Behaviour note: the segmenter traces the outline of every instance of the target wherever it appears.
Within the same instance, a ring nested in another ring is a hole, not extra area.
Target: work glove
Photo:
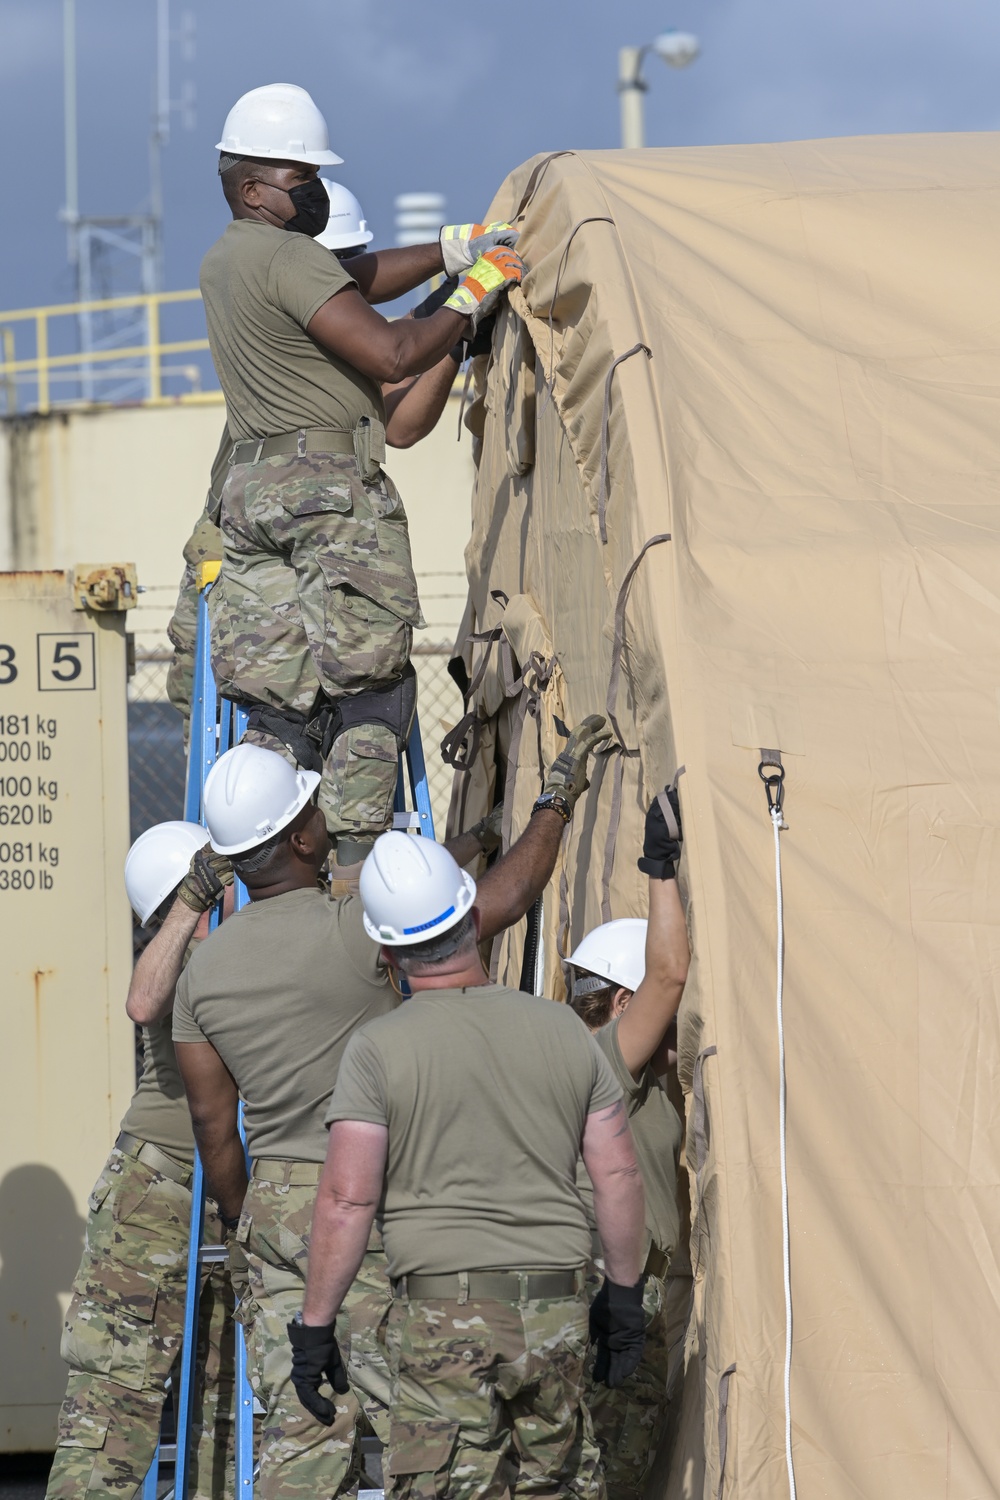
[[[411,309],[410,316],[415,319],[422,319],[430,316],[444,306],[448,299],[458,286],[458,277],[454,275],[442,281],[441,285],[429,294],[426,298]]]
[[[541,797],[554,794],[564,799],[571,814],[577,801],[589,785],[587,770],[588,758],[599,741],[607,737],[605,717],[599,715],[590,715],[570,733],[567,743],[551,765],[544,783]]]
[[[497,221],[488,225],[478,223],[442,226],[439,237],[446,276],[460,275],[475,264],[478,258],[493,249],[501,246],[514,247],[517,243],[519,232],[514,226],[503,221]]]
[[[644,1278],[640,1276],[634,1286],[624,1286],[605,1279],[590,1308],[590,1338],[597,1348],[593,1376],[595,1382],[613,1388],[622,1386],[640,1364],[645,1338],[645,1317],[643,1305]]]
[[[188,872],[178,885],[177,897],[192,910],[201,913],[210,909],[221,897],[225,888],[233,882],[233,868],[227,856],[215,852],[207,842],[192,858]]]
[[[469,829],[468,833],[476,839],[485,854],[490,854],[500,847],[502,840],[502,824],[504,809],[502,801],[486,816]]]
[[[350,1389],[345,1367],[335,1335],[335,1326],[310,1326],[294,1321],[286,1325],[293,1353],[291,1379],[301,1403],[318,1422],[331,1427],[335,1419],[335,1406],[328,1399],[320,1394],[320,1385],[325,1374],[335,1394],[346,1395]]]
[[[646,815],[643,855],[637,862],[639,870],[655,879],[667,880],[676,878],[677,868],[681,852],[682,835],[679,802],[676,786],[669,786],[652,801]],[[669,821],[664,808],[664,801],[671,816]],[[670,821],[675,826],[671,830]]]
[[[491,350],[495,315],[480,319],[474,338],[470,342],[458,341],[449,352],[459,365],[466,359],[487,353]],[[458,281],[456,277],[451,277],[444,280],[438,288],[411,310],[411,317],[417,319],[430,316],[444,305],[457,287]]]
[[[474,335],[484,319],[495,312],[501,297],[521,281],[525,267],[514,250],[501,246],[481,255],[452,294],[445,301],[444,306],[470,319]]]

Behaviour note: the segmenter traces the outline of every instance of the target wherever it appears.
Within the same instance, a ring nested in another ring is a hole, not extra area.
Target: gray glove
[[[519,231],[513,226],[501,220],[487,225],[475,223],[443,226],[439,236],[445,274],[450,277],[459,275],[473,266],[480,255],[499,246],[514,247],[517,242]]]

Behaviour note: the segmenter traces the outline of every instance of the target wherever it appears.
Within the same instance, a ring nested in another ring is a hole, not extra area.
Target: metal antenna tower
[[[194,17],[185,12],[178,34],[170,31],[169,0],[156,0],[156,57],[149,150],[150,189],[149,211],[109,216],[82,215],[79,210],[76,56],[76,0],[63,0],[64,32],[64,88],[66,205],[62,216],[67,225],[69,262],[75,273],[77,301],[91,302],[162,290],[163,203],[161,157],[169,138],[171,112],[180,111],[186,129],[194,126],[194,84],[187,82],[178,101],[170,98],[170,46],[179,40],[185,61],[193,57]],[[119,401],[141,399],[151,394],[148,362],[129,356],[96,364],[86,357],[100,351],[138,347],[147,343],[147,313],[143,306],[80,311],[77,319],[80,355],[79,398],[85,401]]]

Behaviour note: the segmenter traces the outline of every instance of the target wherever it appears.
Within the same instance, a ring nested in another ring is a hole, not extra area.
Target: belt
[[[177,1161],[150,1142],[145,1142],[125,1132],[121,1132],[115,1143],[115,1148],[125,1155],[150,1167],[162,1176],[183,1186],[188,1186],[193,1174],[193,1168]]]
[[[323,1168],[321,1163],[276,1159],[254,1159],[250,1176],[254,1179],[284,1185],[314,1185],[318,1184]]]
[[[235,444],[229,458],[230,465],[259,462],[271,456],[288,455],[302,456],[311,452],[355,454],[353,431],[337,429],[316,428],[303,429],[258,440],[245,440]]]
[[[583,1268],[575,1270],[530,1272],[522,1271],[482,1271],[462,1272],[445,1275],[408,1275],[392,1281],[393,1296],[404,1298],[424,1297],[466,1301],[471,1298],[513,1302],[532,1299],[571,1297],[584,1287],[585,1275]]]
[[[653,1276],[661,1280],[666,1276],[669,1265],[670,1257],[656,1246],[651,1244],[643,1270],[643,1274]]]

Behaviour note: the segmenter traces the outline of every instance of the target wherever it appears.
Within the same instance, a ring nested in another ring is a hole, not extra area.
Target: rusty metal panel
[[[0,1315],[3,1349],[0,1365],[0,1451],[44,1450],[54,1447],[56,1417],[67,1374],[58,1352],[62,1321],[83,1244],[87,1200],[134,1086],[134,1032],[123,1011],[131,967],[131,920],[121,879],[128,840],[125,613],[83,606],[70,570],[0,573],[0,939],[3,955],[3,1022],[0,1061]]]

